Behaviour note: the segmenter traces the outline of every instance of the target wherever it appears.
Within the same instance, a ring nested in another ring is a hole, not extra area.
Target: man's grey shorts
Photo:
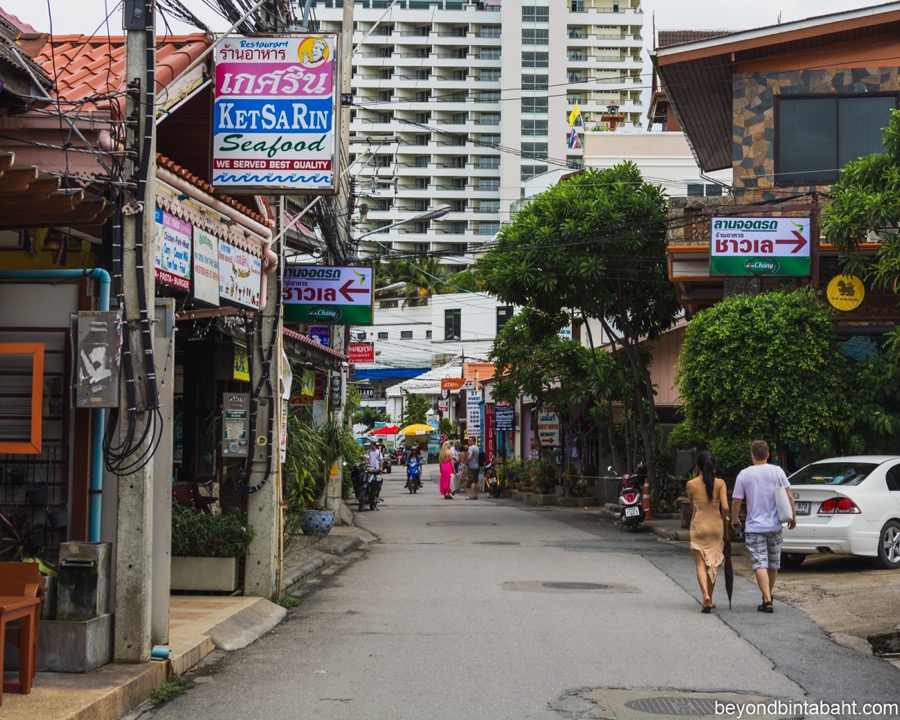
[[[783,529],[777,531],[761,533],[747,532],[745,536],[745,545],[750,556],[753,570],[762,569],[778,570],[780,566],[780,561],[783,538]]]

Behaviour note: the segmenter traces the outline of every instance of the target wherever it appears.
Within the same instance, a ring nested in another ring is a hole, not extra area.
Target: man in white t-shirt
[[[775,499],[775,491],[779,484],[786,488],[790,487],[787,477],[780,467],[768,464],[769,448],[765,441],[759,440],[751,444],[751,455],[752,465],[739,473],[732,496],[732,526],[736,528],[740,526],[739,514],[742,501],[746,501],[747,509],[745,524],[745,542],[762,596],[762,604],[757,608],[760,612],[773,613],[772,592],[779,568],[783,535],[782,525],[779,520]],[[788,524],[789,529],[796,528],[796,512],[792,495],[788,490],[787,494],[793,511],[793,517]]]

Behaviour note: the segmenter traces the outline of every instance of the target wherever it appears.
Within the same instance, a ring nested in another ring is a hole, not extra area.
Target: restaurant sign
[[[269,192],[334,194],[337,190],[335,169],[336,129],[335,79],[338,73],[337,34],[297,34],[287,36],[226,36],[216,49],[212,171],[212,181],[217,190],[254,192],[263,189]]]
[[[711,223],[710,276],[809,276],[811,271],[810,248],[810,218],[761,217],[713,217]]]
[[[157,207],[155,211],[155,218],[157,235],[155,263],[155,276],[157,281],[186,291],[190,290],[191,284],[192,224]]]

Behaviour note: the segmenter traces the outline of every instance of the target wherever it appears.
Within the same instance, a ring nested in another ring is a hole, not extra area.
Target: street
[[[267,718],[365,719],[542,720],[565,718],[768,717],[853,717],[854,705],[858,717],[899,717],[897,709],[864,711],[864,703],[897,703],[900,670],[885,661],[836,643],[804,613],[777,601],[775,615],[757,613],[758,590],[739,573],[731,611],[722,588],[716,590],[717,611],[701,615],[693,561],[684,543],[666,543],[650,533],[627,534],[595,516],[487,498],[443,500],[436,489],[436,466],[427,466],[425,487],[414,496],[404,491],[402,467],[386,477],[380,510],[356,513],[356,522],[377,539],[299,592],[302,601],[274,631],[243,650],[222,654],[190,675],[196,685],[184,695],[147,714],[156,720],[204,716],[217,720]]]

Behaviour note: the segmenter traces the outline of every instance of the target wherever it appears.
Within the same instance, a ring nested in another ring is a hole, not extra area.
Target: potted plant
[[[253,534],[252,528],[248,525],[246,515],[243,511],[233,508],[217,514],[205,514],[187,506],[172,504],[172,544],[171,589],[178,590],[234,592],[239,584],[239,562],[246,552]]]

